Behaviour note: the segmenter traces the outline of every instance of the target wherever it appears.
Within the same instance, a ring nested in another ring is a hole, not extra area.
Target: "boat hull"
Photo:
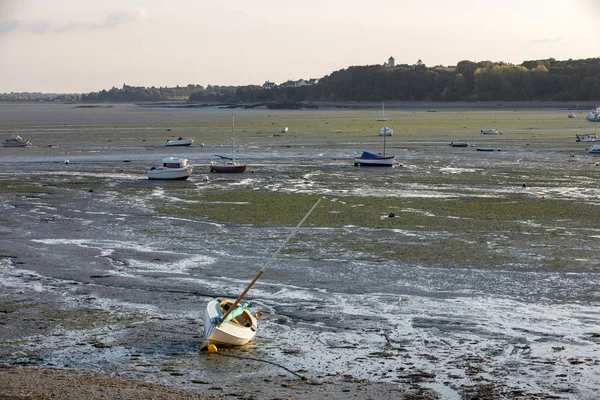
[[[247,165],[226,165],[212,164],[214,165],[210,165],[210,172],[217,173],[243,173],[247,169]]]
[[[216,344],[232,346],[239,346],[244,345],[254,338],[257,330],[257,320],[247,309],[239,316],[218,326],[213,322],[215,318],[220,317],[225,314],[222,307],[224,303],[231,306],[234,302],[226,301],[222,301],[218,299],[213,299],[207,305],[204,316],[204,321],[205,335],[204,340],[205,344]]]
[[[193,170],[190,166],[182,168],[170,168],[162,167],[154,168],[146,172],[148,179],[153,180],[184,180],[188,179],[191,174]]]
[[[14,143],[4,142],[3,145],[5,147],[26,147],[30,145],[30,141],[28,140],[27,142],[19,143]]]
[[[584,134],[582,135],[576,135],[576,142],[594,142],[598,140],[599,139],[596,134]]]
[[[600,144],[596,144],[598,145],[591,146],[588,151],[588,153],[595,154],[600,154]]]
[[[167,140],[165,144],[165,146],[191,146],[193,142],[193,139],[179,139],[177,140]]]
[[[452,147],[469,147],[469,143],[467,142],[451,142],[449,145]]]
[[[393,155],[392,157],[388,157],[375,159],[371,159],[355,158],[354,161],[355,165],[365,166],[380,167],[392,167],[394,164],[395,157]]]

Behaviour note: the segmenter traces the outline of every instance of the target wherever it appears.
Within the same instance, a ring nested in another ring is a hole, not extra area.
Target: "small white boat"
[[[320,198],[312,207],[299,223],[292,231],[237,299],[233,302],[225,300],[214,299],[209,302],[205,310],[204,317],[204,340],[200,346],[200,350],[207,348],[211,352],[211,345],[218,344],[233,346],[240,346],[245,344],[252,340],[255,335],[258,328],[257,322],[261,317],[263,313],[258,312],[253,316],[247,309],[251,307],[251,303],[242,301],[244,297],[287,243],[292,237],[321,201]]]
[[[595,134],[585,134],[581,135],[577,134],[575,135],[576,139],[576,142],[594,142],[598,140],[598,136]]]
[[[259,311],[256,315],[252,315],[247,309],[252,306],[249,302],[245,302],[237,306],[220,325],[216,325],[230,309],[235,302],[225,300],[213,299],[207,305],[204,316],[204,326],[207,327],[204,340],[214,344],[234,346],[239,346],[244,345],[254,338],[257,330],[257,323],[262,315]]]
[[[386,126],[385,126],[381,128],[378,134],[380,136],[392,136],[394,130]]]
[[[497,134],[499,133],[498,129],[492,128],[488,128],[490,129],[483,129],[480,131],[482,135],[483,134]]]
[[[179,137],[178,139],[168,140],[166,141],[165,146],[190,146],[194,141],[193,139],[189,138],[185,138]]]
[[[280,130],[279,132],[282,133],[286,133],[288,132],[288,128],[287,126],[283,126]]]
[[[570,113],[572,114],[568,114],[568,118],[576,118],[577,116],[576,114]]]
[[[454,142],[454,141],[450,143],[449,146],[454,147],[469,147],[469,143],[467,142]]]
[[[597,144],[592,146],[588,149],[588,153],[596,154],[600,154],[600,144]]]
[[[153,180],[186,180],[191,174],[193,169],[192,166],[188,165],[188,159],[168,157],[162,159],[163,166],[159,167],[153,167],[147,171],[147,178]]]
[[[23,147],[27,146],[31,144],[29,139],[24,138],[19,135],[12,135],[11,137],[6,139],[3,144],[4,147]]]

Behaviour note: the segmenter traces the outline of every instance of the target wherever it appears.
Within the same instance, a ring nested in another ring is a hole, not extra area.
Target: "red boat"
[[[242,173],[246,170],[247,166],[246,164],[240,164],[236,162],[233,158],[226,157],[224,156],[216,155],[223,160],[219,162],[211,162],[210,167],[210,172],[231,173]]]

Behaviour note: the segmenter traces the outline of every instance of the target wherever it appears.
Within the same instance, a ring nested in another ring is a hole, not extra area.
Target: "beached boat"
[[[492,128],[488,128],[490,129],[481,129],[480,132],[482,134],[497,134],[499,133],[498,129]]]
[[[204,317],[204,340],[200,346],[200,350],[208,348],[210,352],[210,345],[217,344],[231,346],[241,346],[253,339],[258,329],[258,322],[262,315],[259,311],[254,316],[247,310],[252,306],[250,302],[243,301],[244,297],[287,243],[317,206],[320,202],[320,198],[312,207],[272,256],[257,274],[237,299],[233,302],[226,300],[214,299],[209,302],[205,310]]]
[[[147,178],[153,180],[186,180],[191,174],[193,169],[192,166],[188,165],[188,160],[183,158],[166,157],[162,159],[163,166],[159,167],[153,167],[147,171]]]
[[[288,132],[288,128],[287,126],[283,126],[280,130],[279,132],[282,133],[286,133]]]
[[[248,301],[236,306],[234,310],[229,313],[226,319],[223,319],[221,324],[217,326],[223,316],[230,310],[234,303],[233,301],[213,299],[206,306],[204,317],[204,322],[205,330],[211,332],[204,339],[210,343],[222,345],[239,346],[246,344],[255,336],[258,326],[258,321],[262,315],[260,312],[255,315],[251,314],[248,309],[252,305]]]
[[[597,144],[592,146],[588,149],[588,153],[596,154],[600,154],[600,144]]]
[[[568,118],[576,118],[577,116],[576,114],[570,113],[572,114],[568,114]]]
[[[378,134],[380,136],[392,136],[394,130],[386,126],[385,126],[381,128]]]
[[[389,119],[385,117],[384,108],[384,104],[382,101],[382,116],[377,118],[376,120],[379,121],[386,121]]]
[[[215,154],[215,156],[220,158],[220,161],[214,161],[210,163],[210,172],[223,173],[243,173],[247,168],[246,164],[237,163],[235,160],[235,148],[234,125],[234,120],[232,116],[232,157],[223,156],[221,155]]]
[[[581,135],[577,134],[575,135],[576,139],[576,142],[594,142],[598,140],[598,136],[595,134],[583,134]]]
[[[193,139],[189,138],[185,138],[179,137],[178,139],[168,140],[166,141],[165,145],[168,146],[190,146],[194,141]]]
[[[386,137],[390,135],[380,135],[383,136],[383,153],[375,154],[364,150],[360,157],[354,157],[354,166],[373,166],[390,167],[394,166],[395,159],[395,155],[390,156],[386,154]],[[387,129],[386,125],[381,129]]]
[[[589,121],[594,122],[599,122],[600,120],[600,108],[597,107],[595,110],[590,111],[587,117],[585,118]]]
[[[19,135],[12,135],[12,136],[8,138],[3,142],[3,146],[6,147],[23,147],[27,146],[31,144],[30,140],[22,137]]]
[[[477,147],[476,150],[479,151],[488,152],[492,152],[496,150],[495,148],[489,147]]]
[[[454,142],[454,141],[450,143],[449,146],[454,147],[469,147],[469,143],[467,142]]]
[[[234,158],[224,156],[215,154],[215,156],[220,157],[221,161],[215,161],[211,162],[210,167],[210,172],[225,173],[243,173],[247,168],[247,164],[241,164],[236,162]]]
[[[387,156],[380,154],[376,154],[364,151],[361,156],[354,159],[354,164],[357,166],[373,166],[392,167],[394,164],[395,156]]]

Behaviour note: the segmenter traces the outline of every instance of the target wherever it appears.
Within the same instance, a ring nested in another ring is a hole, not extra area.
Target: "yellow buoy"
[[[216,353],[218,351],[217,347],[213,344],[212,343],[207,346],[207,347],[208,352],[211,353]]]

